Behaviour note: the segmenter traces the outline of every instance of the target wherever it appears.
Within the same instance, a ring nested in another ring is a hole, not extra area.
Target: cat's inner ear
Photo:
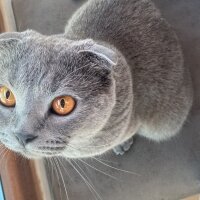
[[[106,47],[104,46],[93,42],[93,44],[91,44],[91,40],[90,43],[91,45],[87,45],[83,48],[85,49],[80,50],[79,53],[87,53],[87,52],[96,56],[106,61],[112,66],[117,65],[118,60],[117,53],[112,49],[108,47]]]

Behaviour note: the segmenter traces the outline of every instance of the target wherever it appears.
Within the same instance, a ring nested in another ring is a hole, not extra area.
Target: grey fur
[[[7,147],[28,157],[61,156],[69,158],[88,157],[104,153],[131,138],[134,134],[138,133],[150,139],[158,141],[167,139],[178,133],[186,119],[192,104],[192,93],[190,77],[188,70],[184,65],[182,53],[177,37],[168,24],[162,17],[151,1],[147,0],[90,0],[77,11],[68,23],[65,34],[57,36],[45,36],[33,31],[28,31],[20,33],[4,34],[0,35],[0,84],[8,86],[14,92],[17,102],[15,108],[6,108],[0,105],[0,124],[1,140]],[[63,117],[58,116],[50,112],[51,101],[56,97],[64,94],[74,96],[77,101],[77,107],[70,115]],[[19,132],[26,134],[35,134],[38,138],[24,147],[18,142],[15,136]]]

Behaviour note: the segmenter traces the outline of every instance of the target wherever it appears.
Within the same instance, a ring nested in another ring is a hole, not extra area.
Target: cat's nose
[[[30,134],[19,133],[15,133],[16,136],[20,143],[24,145],[24,146],[29,143],[36,139],[38,136]]]

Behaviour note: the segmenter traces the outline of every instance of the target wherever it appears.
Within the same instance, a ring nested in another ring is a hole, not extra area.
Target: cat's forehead
[[[6,81],[8,81],[16,88],[20,88],[20,91],[25,91],[28,87],[29,89],[40,88],[43,92],[48,91],[46,92],[54,91],[58,88],[60,83],[64,80],[66,80],[67,75],[72,71],[75,66],[77,67],[78,63],[76,61],[74,52],[69,48],[70,42],[66,41],[63,39],[59,39],[52,37],[27,37],[18,44],[16,48],[16,52],[10,60],[10,61],[5,63],[5,73],[7,74]],[[70,75],[67,80],[70,81]]]
[[[33,91],[39,95],[51,94],[60,91],[60,94],[67,92],[70,90],[79,96],[85,96],[85,90],[89,91],[93,93],[102,89],[102,93],[105,88],[101,85],[109,86],[109,81],[110,69],[106,66],[111,63],[110,57],[113,58],[111,51],[99,45],[94,45],[93,41],[88,39],[88,40],[73,41],[68,40],[63,36],[44,36],[38,33],[34,34],[27,34],[22,37],[17,34],[17,39],[14,38],[6,42],[5,50],[2,55],[0,50],[0,72],[0,84],[4,84],[15,91],[20,95],[24,94],[27,90],[29,94]],[[102,69],[101,65],[102,63],[106,65]],[[101,53],[105,49],[105,56]],[[105,62],[100,59],[105,58]],[[92,50],[89,49],[93,46]]]
[[[37,37],[33,36],[29,36],[22,39],[20,43],[17,45],[17,49],[21,55],[21,58],[32,57],[38,58],[36,59],[40,61],[58,60],[59,56],[65,55],[69,59],[73,52],[72,47],[72,41],[62,38],[51,36],[43,36]]]

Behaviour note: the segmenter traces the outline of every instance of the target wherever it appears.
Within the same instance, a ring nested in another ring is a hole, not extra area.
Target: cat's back
[[[67,38],[76,39],[83,39],[90,38],[101,41],[107,42],[115,47],[122,52],[128,62],[133,70],[133,66],[137,67],[138,64],[143,66],[158,62],[160,63],[164,62],[169,65],[173,62],[176,66],[182,65],[182,54],[176,35],[164,18],[163,20],[160,13],[151,0],[90,0],[82,6],[74,15],[68,23],[65,30]],[[162,59],[169,57],[168,61]]]
[[[161,15],[159,11],[151,0],[90,0],[85,4],[76,12],[66,27],[66,36],[70,39],[83,39],[90,38],[98,42],[103,41],[104,44],[112,45],[119,50],[124,57],[127,63],[127,67],[131,70],[134,101],[133,109],[135,114],[142,124],[140,134],[152,139],[159,140],[170,137],[178,132],[182,126],[189,112],[192,102],[192,88],[189,71],[184,64],[182,52],[177,36],[165,19]]]
[[[74,15],[68,23],[66,27],[66,36],[72,39],[83,39],[90,38],[110,43],[119,49],[127,57],[132,56],[135,52],[142,51],[151,46],[151,48],[155,47],[159,42],[159,49],[160,47],[160,41],[165,45],[164,43],[174,43],[175,47],[177,44],[177,39],[175,35],[171,29],[166,21],[162,18],[158,9],[154,5],[151,0],[90,0],[82,6]]]
[[[158,102],[158,100],[164,99],[174,95],[175,91],[172,92],[171,88],[176,88],[182,83],[186,73],[183,64],[183,58],[181,49],[176,35],[168,23],[162,17],[159,11],[150,0],[90,0],[80,8],[74,15],[66,27],[66,37],[73,39],[81,39],[92,38],[92,39],[106,42],[116,47],[125,57],[131,69],[133,78],[133,85],[135,92],[135,96],[144,108],[150,109],[148,105],[155,106]],[[141,110],[140,106],[137,107]]]

